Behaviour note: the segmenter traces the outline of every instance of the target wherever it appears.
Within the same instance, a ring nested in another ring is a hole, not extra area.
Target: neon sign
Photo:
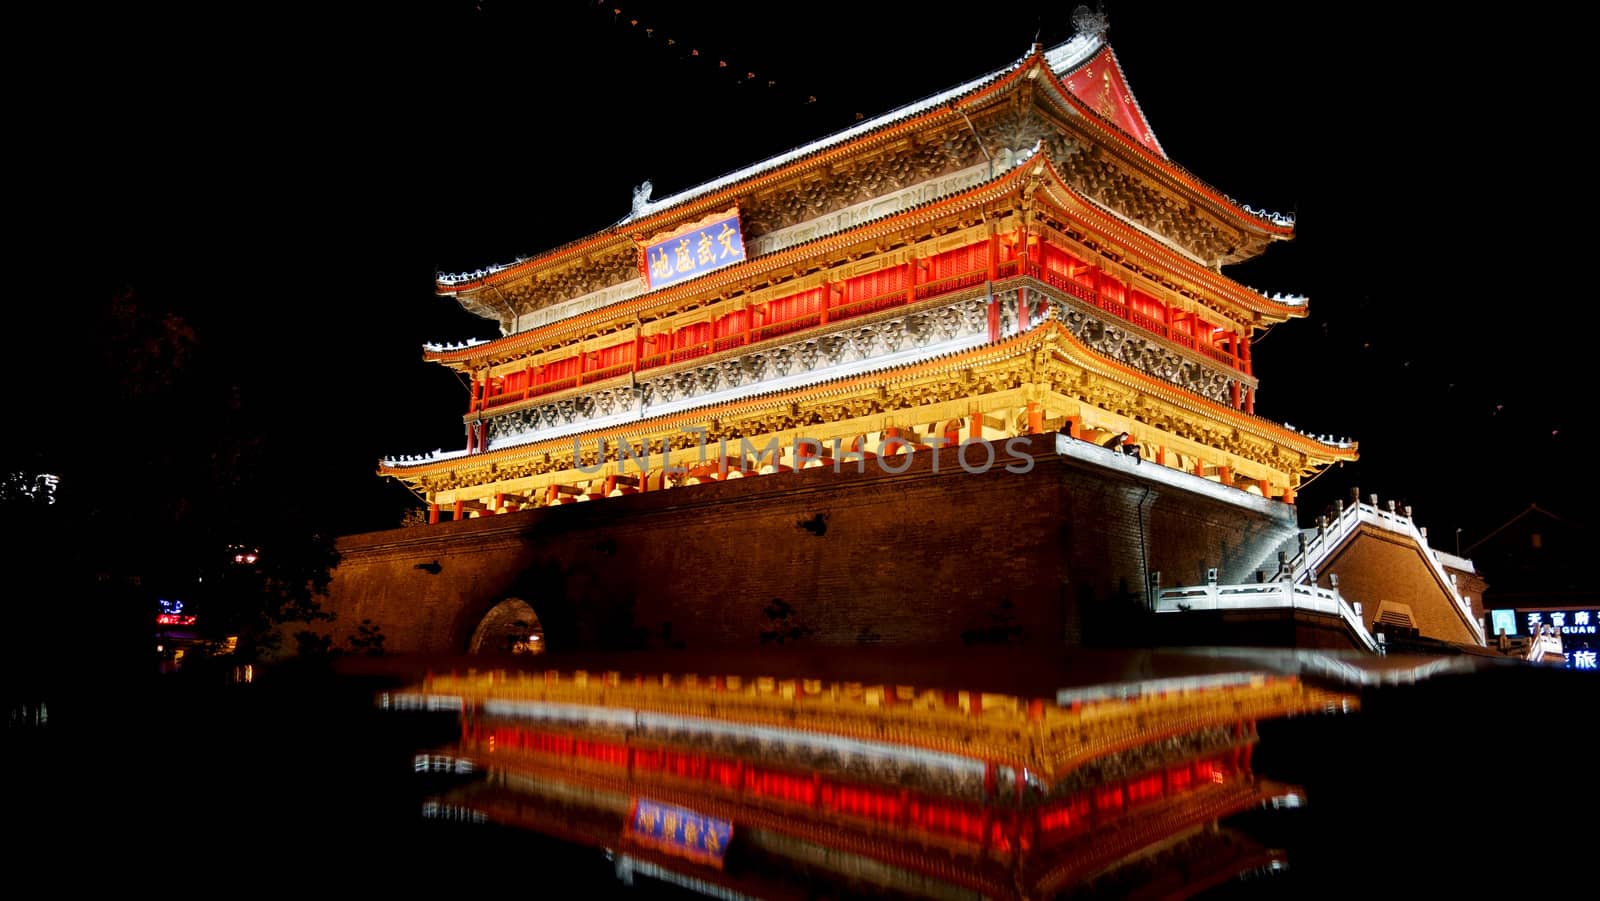
[[[186,626],[195,624],[197,618],[193,615],[187,615],[183,614],[184,602],[180,600],[163,600],[158,601],[161,611],[157,616],[156,621],[158,625],[179,625]]]
[[[710,818],[686,809],[641,798],[635,800],[629,820],[628,833],[636,842],[701,863],[721,867],[732,832],[732,822]]]
[[[1524,615],[1529,635],[1537,634],[1542,626],[1549,625],[1554,632],[1564,635],[1596,635],[1600,620],[1600,610],[1582,610],[1526,611]],[[1497,631],[1504,626],[1513,626],[1507,634],[1515,634],[1515,617],[1507,615],[1512,611],[1490,611]]]

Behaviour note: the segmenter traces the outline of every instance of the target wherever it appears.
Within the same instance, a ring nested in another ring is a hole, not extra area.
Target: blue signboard
[[[1525,627],[1522,631],[1530,637],[1544,634],[1559,637],[1567,668],[1600,672],[1600,608],[1592,607],[1588,609],[1569,608],[1557,610],[1543,609],[1490,610],[1493,630],[1497,634],[1502,631],[1509,635],[1518,635],[1519,626]]]
[[[1519,634],[1537,635],[1542,627],[1548,626],[1552,632],[1564,636],[1600,636],[1600,607],[1583,610],[1569,608],[1561,610],[1491,610],[1493,633],[1504,629],[1508,635],[1518,635],[1519,620],[1526,623],[1526,631]]]
[[[745,249],[740,231],[738,213],[736,209],[663,237],[659,237],[645,248],[648,284],[652,291],[746,260]]]
[[[715,866],[721,867],[732,831],[731,822],[711,818],[686,809],[641,798],[635,800],[628,831],[634,840],[663,851]]]

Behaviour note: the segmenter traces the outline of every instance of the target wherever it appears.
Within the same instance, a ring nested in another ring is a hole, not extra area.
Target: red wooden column
[[[1022,236],[1022,251],[1019,266],[1019,275],[1029,275],[1029,263],[1035,259],[1034,247],[1038,244],[1039,237],[1023,229]],[[1026,331],[1032,327],[1031,312],[1026,288],[1019,286],[1017,305],[1018,327],[1019,332]]]
[[[831,303],[831,299],[834,288],[834,284],[827,282],[822,282],[822,306],[820,316],[820,324],[826,325],[828,321],[828,314]]]
[[[1229,331],[1229,338],[1230,350],[1232,357],[1232,364],[1235,369],[1242,371],[1240,344],[1240,339],[1238,331]]]
[[[464,517],[464,502],[462,499],[458,498],[454,505],[454,509],[453,516],[455,521],[461,521]]]
[[[1243,369],[1246,374],[1253,375],[1253,366],[1251,354],[1251,345],[1253,336],[1247,336],[1241,348],[1242,352]]]
[[[1156,447],[1155,460],[1158,464],[1165,466],[1167,462],[1167,451],[1164,445],[1159,445]]]
[[[490,514],[497,514],[501,512],[505,503],[505,495],[502,493],[496,493],[494,496],[493,505]]]
[[[1230,486],[1234,485],[1231,468],[1227,466],[1218,466],[1219,482],[1224,485]]]
[[[1295,501],[1295,491],[1291,488],[1286,488],[1281,498],[1282,502],[1288,504],[1293,504]]]
[[[1027,418],[1029,434],[1040,434],[1043,430],[1042,411],[1039,406],[1038,402],[1030,401],[1027,404]]]
[[[1240,386],[1239,382],[1235,380],[1229,382],[1231,405],[1234,409],[1242,409],[1242,404]]]
[[[982,438],[983,416],[981,410],[973,410],[969,415],[969,438],[977,440]]]
[[[1244,408],[1247,413],[1254,414],[1254,399],[1255,389],[1248,389],[1245,395],[1245,403]]]
[[[440,506],[436,503],[431,503],[429,506],[429,524],[438,524],[440,517]]]

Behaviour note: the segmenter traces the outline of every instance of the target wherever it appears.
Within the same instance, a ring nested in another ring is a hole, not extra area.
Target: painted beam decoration
[[[688,280],[720,268],[744,261],[747,257],[739,224],[739,210],[735,207],[667,233],[659,234],[642,243],[643,258],[641,264],[649,290],[655,290]]]
[[[732,832],[732,822],[708,817],[682,808],[638,797],[630,815],[628,831],[631,838],[641,844],[700,863],[721,867]]]

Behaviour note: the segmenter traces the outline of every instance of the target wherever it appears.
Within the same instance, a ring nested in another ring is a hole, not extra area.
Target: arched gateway
[[[498,603],[488,611],[473,632],[466,649],[469,654],[504,655],[543,653],[545,640],[543,627],[536,613],[528,603],[514,596]]]

